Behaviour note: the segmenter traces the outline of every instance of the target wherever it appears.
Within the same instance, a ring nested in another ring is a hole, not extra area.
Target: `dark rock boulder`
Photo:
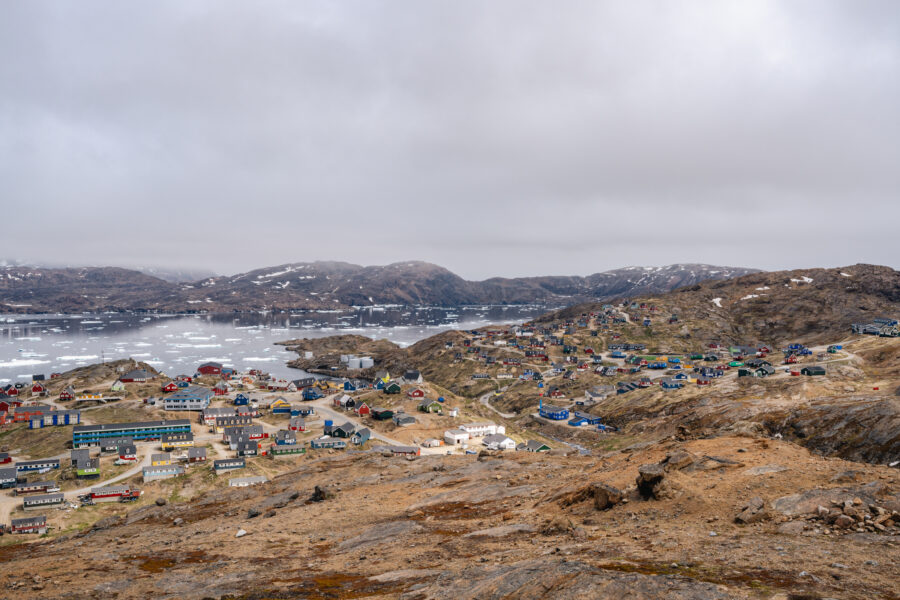
[[[638,470],[638,476],[636,480],[638,491],[645,498],[659,498],[666,475],[664,465],[653,463],[649,464],[641,465]]]

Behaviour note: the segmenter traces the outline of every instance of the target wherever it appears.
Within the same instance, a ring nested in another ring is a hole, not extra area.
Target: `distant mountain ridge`
[[[468,304],[513,304],[542,303],[564,305],[642,294],[665,292],[711,279],[727,279],[759,271],[755,269],[693,264],[678,264],[659,267],[627,267],[586,276],[558,276],[487,279],[483,281],[468,281],[440,266],[420,261],[409,261],[381,266],[363,266],[342,262],[294,263],[259,269],[231,276],[213,276],[190,282],[171,281],[136,270],[115,267],[47,268],[13,265],[0,267],[0,313],[127,311],[219,312],[266,310],[320,309],[389,304],[453,306]]]

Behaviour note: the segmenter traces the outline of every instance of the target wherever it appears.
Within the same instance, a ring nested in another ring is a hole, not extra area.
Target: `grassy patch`
[[[24,454],[32,458],[40,458],[58,455],[65,452],[69,447],[72,437],[73,426],[49,427],[38,429],[29,429],[27,424],[22,423],[0,430],[0,448],[11,450],[20,450]]]

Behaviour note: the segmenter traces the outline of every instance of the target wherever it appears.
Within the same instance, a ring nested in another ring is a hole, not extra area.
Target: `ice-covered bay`
[[[168,374],[192,373],[202,361],[217,360],[239,369],[260,368],[281,377],[296,377],[300,372],[288,368],[285,363],[296,356],[273,343],[286,339],[321,337],[345,333],[388,339],[403,346],[448,329],[473,328],[490,323],[506,323],[528,320],[547,311],[548,307],[531,305],[510,307],[417,308],[391,307],[358,308],[350,311],[309,312],[298,314],[226,314],[149,316],[141,314],[37,315],[12,315],[0,324],[0,381],[21,381],[29,371],[46,375],[100,361],[132,357],[150,364]]]

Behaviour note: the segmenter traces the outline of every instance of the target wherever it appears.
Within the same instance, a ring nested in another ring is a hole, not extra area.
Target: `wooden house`
[[[197,372],[203,375],[222,375],[223,364],[216,362],[207,362],[202,364],[198,367]]]
[[[431,413],[442,413],[443,407],[441,403],[436,400],[430,399],[423,399],[418,405],[418,410],[422,412]]]
[[[360,445],[366,443],[371,437],[371,431],[367,428],[360,428],[353,433],[350,439],[352,443],[356,445]]]
[[[156,376],[142,369],[135,369],[119,377],[119,381],[123,383],[143,383],[152,380]]]
[[[192,447],[188,449],[187,459],[189,463],[205,462],[207,459],[207,449],[204,447]]]

